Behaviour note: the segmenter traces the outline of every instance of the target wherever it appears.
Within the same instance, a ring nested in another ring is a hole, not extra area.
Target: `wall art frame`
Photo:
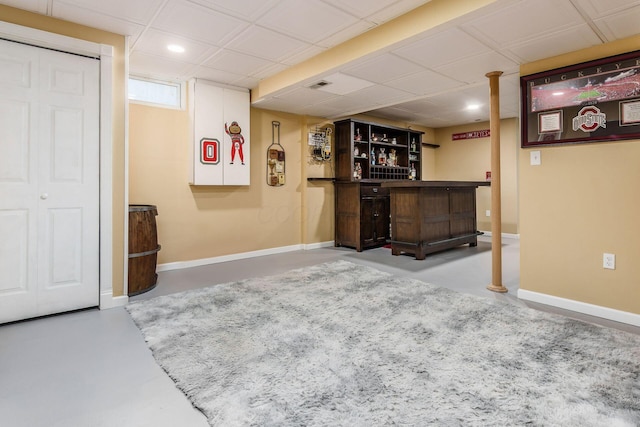
[[[521,148],[540,146],[640,139],[640,50],[520,77],[521,99]]]

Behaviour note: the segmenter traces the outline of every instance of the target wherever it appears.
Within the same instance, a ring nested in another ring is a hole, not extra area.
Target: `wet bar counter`
[[[403,253],[412,254],[419,260],[425,259],[427,254],[467,244],[477,246],[477,236],[483,233],[477,232],[476,209],[476,189],[481,186],[490,186],[490,182],[480,181],[388,181],[381,184],[382,188],[388,188],[390,195],[391,247],[393,255],[399,255]]]

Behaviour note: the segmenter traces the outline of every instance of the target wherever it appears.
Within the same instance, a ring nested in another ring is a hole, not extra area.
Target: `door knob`
[[[42,193],[40,196],[41,199],[44,200],[48,198],[48,193]]]

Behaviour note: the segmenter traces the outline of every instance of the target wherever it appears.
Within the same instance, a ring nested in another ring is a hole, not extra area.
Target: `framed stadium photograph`
[[[640,51],[628,53],[520,77],[522,107],[521,134],[521,147],[547,145],[570,144],[631,139],[640,139]]]

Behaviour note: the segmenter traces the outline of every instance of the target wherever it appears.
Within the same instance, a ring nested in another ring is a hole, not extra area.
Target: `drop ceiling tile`
[[[638,0],[607,0],[606,2],[601,0],[574,0],[574,2],[578,7],[586,12],[590,18],[595,19],[617,13],[626,9],[636,8],[640,7]]]
[[[450,63],[462,57],[476,55],[479,53],[490,51],[488,47],[464,32],[455,28],[433,35],[427,36],[406,46],[394,50],[395,54],[404,58],[420,64],[426,67],[432,68],[439,65]]]
[[[303,52],[311,46],[307,43],[293,39],[268,29],[257,26],[251,26],[234,39],[229,42],[226,47],[244,53],[276,62],[279,62],[295,54]]]
[[[588,24],[584,24],[561,32],[555,33],[548,33],[537,39],[532,39],[522,43],[509,46],[507,50],[523,60],[523,63],[531,62],[577,50],[601,44],[601,40]]]
[[[381,85],[376,85],[353,92],[351,97],[373,105],[382,105],[406,100],[414,98],[414,95],[405,91]]]
[[[344,12],[318,0],[283,0],[270,10],[258,20],[258,24],[264,27],[273,29],[277,31],[314,44],[356,23],[357,19]]]
[[[435,113],[441,110],[441,106],[438,105],[427,99],[419,99],[395,105],[394,107],[415,114],[422,114]]]
[[[322,52],[327,49],[318,46],[312,45],[308,45],[309,47],[305,48],[301,51],[288,56],[283,56],[280,62],[287,65],[294,65],[304,61]]]
[[[152,24],[153,28],[181,35],[195,40],[199,40],[211,44],[222,46],[229,40],[245,29],[249,27],[249,23],[195,4],[177,0],[173,0],[164,7]]]
[[[276,4],[279,0],[188,0],[194,3],[199,4],[209,8],[223,13],[228,14],[249,22],[253,22]]]
[[[273,63],[273,64],[265,68],[258,70],[254,73],[249,76],[254,77],[259,79],[263,79],[270,76],[274,75],[280,72],[286,70],[287,66],[277,63]]]
[[[343,73],[367,80],[377,83],[383,83],[403,77],[408,75],[417,73],[424,70],[421,66],[397,56],[387,53],[356,64],[343,69]]]
[[[75,5],[57,1],[53,3],[51,16],[56,18],[78,23],[88,26],[118,34],[132,36],[132,44],[145,28],[144,25],[138,24],[92,10],[79,7]]]
[[[323,47],[332,47],[351,39],[375,27],[375,24],[371,23],[367,21],[358,21],[352,25],[351,25],[344,29],[340,30],[332,35],[317,42],[316,44]]]
[[[167,58],[173,60],[181,60],[193,64],[197,64],[205,58],[211,55],[220,48],[183,37],[178,35],[153,29],[148,29],[140,38],[134,47],[134,51],[140,51],[144,53]],[[177,44],[185,47],[185,52],[181,53],[170,52],[166,47],[170,44]]]
[[[185,80],[187,75],[195,66],[189,63],[173,61],[169,59],[139,52],[133,52],[130,56],[130,74],[140,76],[172,81],[176,80],[181,81]]]
[[[366,114],[375,117],[389,120],[406,122],[407,121],[412,121],[419,118],[418,115],[397,108],[391,107],[386,107],[384,108],[376,109],[366,112]]]
[[[240,79],[234,80],[230,83],[231,85],[243,88],[250,89],[254,89],[258,86],[259,80],[259,79],[252,77],[241,77]]]
[[[354,111],[365,111],[370,109],[371,105],[365,101],[356,100],[346,96],[337,96],[330,99],[313,105],[313,107],[328,108],[332,110],[334,115],[341,115],[348,114]]]
[[[502,71],[508,74],[519,70],[519,64],[496,52],[489,52],[470,57],[465,57],[461,60],[441,67],[436,68],[437,71],[454,79],[471,84],[480,82],[487,81],[486,74],[492,71]]]
[[[305,87],[298,87],[278,94],[274,97],[283,101],[296,103],[302,107],[319,103],[338,96],[334,94]]]
[[[630,10],[613,15],[594,21],[595,23],[607,37],[609,42],[619,39],[628,37],[639,34],[640,28],[640,6],[639,6]]]
[[[261,70],[273,65],[273,62],[252,56],[232,51],[227,49],[228,50],[222,50],[217,53],[211,58],[202,63],[204,66],[245,76],[253,75]]]
[[[219,83],[234,85],[241,87],[246,87],[236,83],[240,81],[245,77],[241,75],[226,71],[211,68],[204,66],[198,66],[193,73],[193,77],[207,80]]]
[[[423,0],[402,0],[391,2],[390,6],[377,12],[374,12],[370,15],[366,17],[366,19],[379,25],[411,11],[412,10],[426,3],[430,3],[430,0],[425,1]]]
[[[101,13],[124,20],[145,25],[148,24],[165,0],[111,0],[107,1],[83,0],[52,0],[54,4],[54,9],[57,4],[64,3],[86,9],[90,9],[96,12]]]
[[[406,91],[415,95],[427,95],[444,91],[458,87],[460,87],[463,83],[432,71],[426,71],[414,74],[384,83],[385,85]]]
[[[45,15],[47,12],[47,8],[48,0],[3,0],[1,3],[8,6],[41,14]]]
[[[558,32],[581,24],[585,21],[569,1],[547,0],[536,0],[534,1],[520,1],[510,6],[500,9],[493,13],[474,20],[465,25],[470,29],[484,36],[497,46],[500,47],[510,44],[523,42],[528,39],[536,38],[548,32]]]
[[[358,0],[324,0],[324,2],[332,5],[358,18],[363,19],[384,9],[388,8],[398,1],[391,0],[370,0],[366,1]]]

